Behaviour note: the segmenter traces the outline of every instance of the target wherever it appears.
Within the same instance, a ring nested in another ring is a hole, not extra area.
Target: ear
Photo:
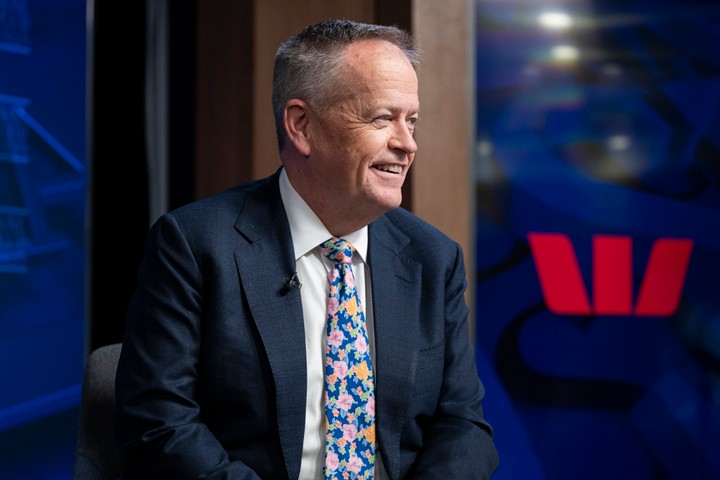
[[[292,99],[286,103],[283,117],[284,125],[288,141],[290,142],[298,153],[305,157],[310,156],[311,148],[309,130],[310,118],[311,112],[308,106],[304,101],[297,99]]]

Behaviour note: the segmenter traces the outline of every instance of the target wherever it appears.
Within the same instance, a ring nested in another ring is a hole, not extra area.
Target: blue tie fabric
[[[364,312],[357,293],[351,262],[354,249],[350,243],[342,239],[332,238],[321,245],[322,253],[334,263],[334,268],[328,273],[329,291],[327,303],[327,338],[325,372],[325,406],[326,420],[325,463],[325,480],[368,480],[373,478],[376,446],[374,381]]]

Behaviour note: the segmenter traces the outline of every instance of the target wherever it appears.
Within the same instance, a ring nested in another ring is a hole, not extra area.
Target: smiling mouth
[[[373,168],[383,171],[396,174],[402,173],[403,169],[403,167],[399,165],[375,165],[377,166],[373,166]]]

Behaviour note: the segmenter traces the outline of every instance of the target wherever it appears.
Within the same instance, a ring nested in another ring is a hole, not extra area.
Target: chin
[[[368,199],[374,206],[375,209],[382,214],[388,211],[396,208],[400,206],[402,202],[402,193],[393,189],[392,191],[388,191],[385,193],[375,192],[377,193]]]
[[[398,197],[398,198],[392,201],[388,201],[383,203],[384,210],[387,211],[394,209],[400,206],[402,202],[402,197]]]

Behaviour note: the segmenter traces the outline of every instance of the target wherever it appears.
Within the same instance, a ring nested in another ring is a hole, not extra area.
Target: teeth
[[[376,168],[383,171],[394,173],[401,173],[402,171],[402,167],[398,165],[378,165],[374,167]]]

